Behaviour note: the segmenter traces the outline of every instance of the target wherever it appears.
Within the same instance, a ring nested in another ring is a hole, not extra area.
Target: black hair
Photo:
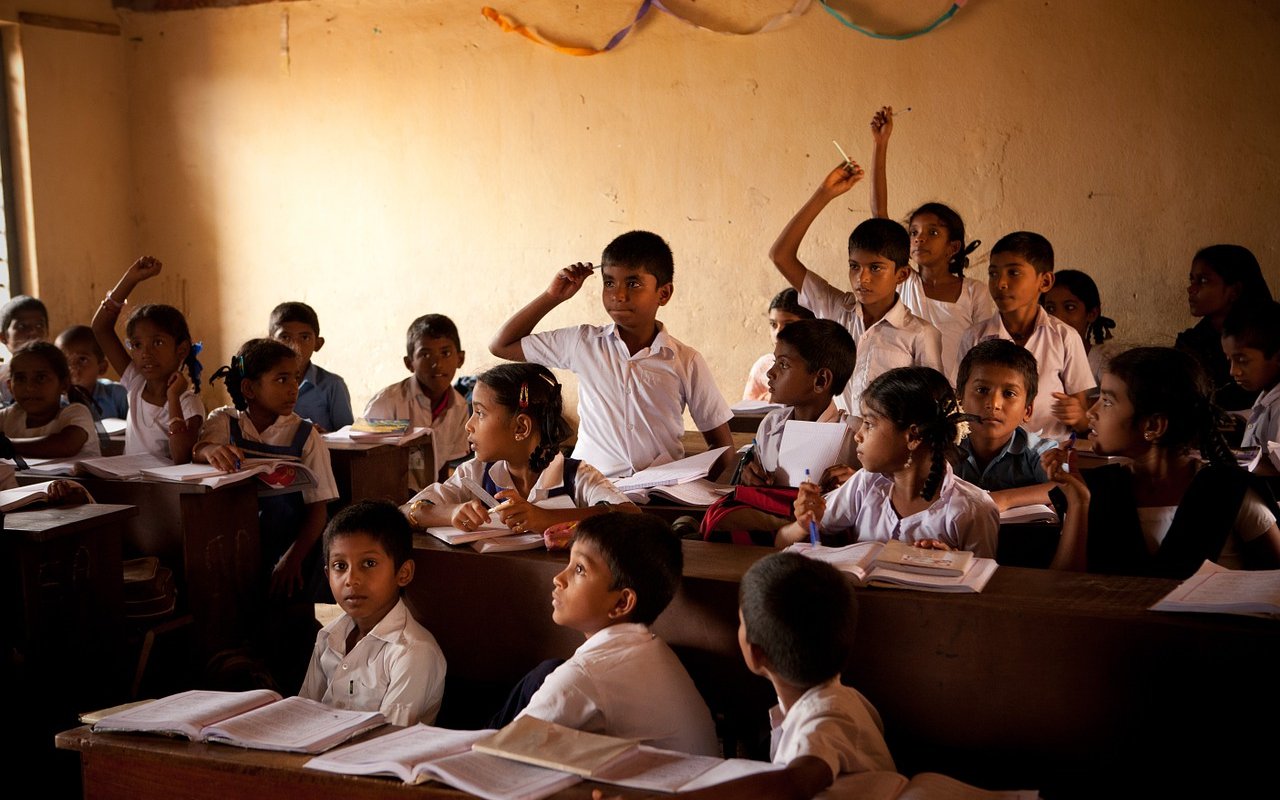
[[[297,354],[293,349],[273,339],[257,338],[245,342],[239,349],[229,365],[221,367],[212,376],[211,381],[222,380],[236,408],[242,412],[249,407],[243,393],[242,384],[244,380],[257,380],[285,359],[297,359]]]
[[[658,235],[647,231],[635,230],[621,235],[612,240],[603,250],[601,258],[601,266],[616,266],[640,269],[655,276],[658,287],[672,283],[674,275],[674,261],[672,252],[668,244]]]
[[[130,316],[126,325],[126,334],[131,337],[137,323],[143,321],[150,322],[165,333],[173,337],[177,346],[185,342],[190,345],[185,362],[194,393],[200,392],[200,378],[203,368],[197,357],[202,348],[200,343],[193,342],[185,317],[177,308],[163,304],[149,303],[138,307]]]
[[[71,383],[69,365],[65,355],[57,345],[46,341],[30,341],[17,348],[12,354],[10,365],[15,364],[20,357],[35,357],[45,361],[60,382],[67,385],[66,394],[70,402],[83,404],[92,409],[97,408],[88,394],[78,387]]]
[[[993,247],[991,252],[992,256],[1001,253],[1012,253],[1020,257],[1032,266],[1038,274],[1054,271],[1054,252],[1051,244],[1042,234],[1026,231],[1017,231],[1000,238]]]
[[[19,313],[27,311],[38,311],[44,318],[47,327],[49,318],[47,309],[44,303],[37,298],[27,295],[17,295],[0,307],[0,331],[7,331],[14,317]]]
[[[831,394],[840,395],[851,377],[856,359],[856,345],[851,335],[843,325],[829,319],[804,319],[792,323],[779,330],[777,340],[791,345],[807,364],[811,373],[826,368],[832,372]]]
[[[955,393],[946,377],[933,368],[912,366],[892,369],[883,373],[871,382],[862,395],[861,403],[890,420],[900,430],[915,426],[924,444],[931,446],[932,460],[930,472],[922,488],[921,497],[931,501],[940,486],[945,472],[947,450],[957,441],[960,422],[970,419],[960,408]]]
[[[272,310],[269,321],[269,334],[274,335],[275,331],[283,324],[294,322],[304,324],[310,327],[318,337],[320,330],[318,316],[314,309],[308,304],[298,301],[287,301],[279,304]]]
[[[1128,350],[1111,359],[1105,370],[1123,382],[1129,399],[1134,409],[1133,421],[1135,429],[1144,418],[1158,414],[1166,418],[1167,428],[1158,445],[1179,453],[1197,446],[1202,455],[1215,465],[1239,467],[1237,462],[1222,435],[1220,427],[1225,415],[1213,404],[1211,383],[1198,361],[1183,351],[1166,347],[1141,347]]]
[[[655,515],[621,512],[612,512],[582,519],[575,532],[575,543],[589,543],[598,553],[612,575],[611,591],[631,588],[637,596],[629,621],[648,625],[652,624],[672,600],[679,585],[683,566],[681,542],[665,521]]]
[[[100,362],[106,357],[91,327],[84,325],[74,325],[59,333],[55,340],[55,344],[60,348],[66,348],[79,345],[87,345]]]
[[[512,415],[527,414],[536,425],[540,438],[539,445],[530,456],[529,467],[539,472],[545,469],[557,455],[560,444],[572,434],[572,428],[563,415],[562,387],[549,369],[538,364],[516,362],[496,366],[477,376],[477,382],[485,384],[494,394],[497,403],[509,410]]]
[[[1203,248],[1196,253],[1193,259],[1193,263],[1198,261],[1207,266],[1220,276],[1227,285],[1237,285],[1241,288],[1237,296],[1237,302],[1252,303],[1271,301],[1273,297],[1261,271],[1260,265],[1255,256],[1248,248],[1233,244],[1218,244]]]
[[[1280,304],[1273,301],[1266,301],[1261,303],[1236,306],[1225,318],[1221,333],[1223,337],[1231,337],[1237,340],[1237,345],[1260,350],[1266,358],[1273,358],[1280,350]]]
[[[413,556],[413,530],[406,517],[395,504],[384,500],[364,500],[345,507],[335,515],[325,528],[323,535],[323,554],[326,566],[332,541],[342,535],[360,533],[365,534],[376,541],[393,560],[397,569]]]
[[[1019,372],[1024,382],[1027,404],[1034,402],[1038,389],[1038,369],[1035,357],[1023,347],[1004,339],[989,339],[978,343],[969,350],[960,362],[957,373],[956,390],[959,395],[963,395],[971,373],[975,367],[987,365],[1003,367]]]
[[[906,229],[898,222],[884,218],[872,218],[862,222],[853,229],[848,240],[848,249],[851,254],[854,249],[868,251],[891,260],[899,268],[907,266],[909,261],[910,239]]]
[[[415,350],[420,341],[427,338],[448,338],[458,350],[462,350],[459,333],[455,323],[447,316],[440,314],[426,314],[415,319],[408,328],[406,336],[407,357],[412,358]]]
[[[798,292],[793,288],[788,287],[775,295],[771,300],[768,307],[768,311],[778,310],[798,317],[802,319],[814,319],[815,315],[811,310],[800,304]]]
[[[1061,286],[1074,295],[1084,304],[1086,311],[1100,310],[1101,306],[1099,289],[1093,279],[1083,271],[1068,269],[1055,272],[1055,286]],[[1085,341],[1099,344],[1114,336],[1111,332],[1116,324],[1114,320],[1099,313],[1096,319],[1086,329]],[[1045,305],[1046,295],[1040,295],[1040,305]]]
[[[963,276],[965,270],[969,265],[969,257],[981,244],[981,240],[974,240],[966,245],[964,223],[960,215],[948,205],[938,202],[927,202],[911,212],[908,218],[908,228],[917,216],[923,214],[933,214],[947,230],[948,236],[947,242],[960,242],[960,249],[948,260],[948,271],[954,275]]]
[[[770,666],[784,681],[803,688],[818,685],[840,675],[852,654],[857,618],[857,601],[847,578],[830,564],[792,553],[771,554],[756,562],[740,580],[739,602],[747,641],[762,651]]]

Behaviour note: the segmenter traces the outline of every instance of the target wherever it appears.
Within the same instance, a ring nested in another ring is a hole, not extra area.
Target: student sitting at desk
[[[490,343],[490,352],[503,359],[536,362],[551,368],[571,370],[578,375],[580,430],[573,456],[596,465],[607,477],[618,477],[683,457],[683,413],[686,407],[710,449],[729,446],[710,475],[714,478],[733,466],[732,438],[728,424],[733,415],[716,386],[707,363],[698,352],[672,337],[655,315],[673,296],[673,256],[666,242],[657,234],[633,230],[614,239],[603,251],[600,265],[602,302],[613,323],[604,327],[583,325],[534,334],[533,329],[552,309],[573,297],[596,269],[590,264],[577,263],[558,272],[548,288],[506,322]]]
[[[107,373],[108,362],[90,327],[76,324],[58,335],[55,342],[67,358],[71,383],[89,396],[100,418],[126,419],[128,411],[128,390],[121,384],[103,377]]]
[[[302,375],[295,413],[319,427],[322,433],[334,431],[354,422],[349,392],[343,378],[313,363],[312,355],[323,347],[325,340],[320,334],[318,316],[313,308],[305,303],[293,301],[278,304],[271,313],[269,323],[269,337],[289,346],[298,354]]]
[[[48,312],[44,303],[37,298],[26,295],[19,295],[12,298],[0,308],[0,342],[13,354],[23,345],[32,342],[48,340],[49,323]],[[14,399],[9,387],[9,378],[11,362],[0,363],[0,407],[12,404]]]
[[[560,444],[572,431],[563,414],[561,386],[547,368],[535,364],[521,363],[495,366],[478,377],[473,396],[473,413],[466,423],[466,431],[476,457],[462,464],[446,482],[429,485],[402,507],[410,523],[419,528],[450,525],[462,530],[472,530],[489,522],[490,510],[464,484],[473,482],[502,503],[495,510],[501,522],[517,533],[544,533],[550,526],[576,521],[615,510],[639,511],[592,465],[561,454]],[[561,495],[572,499],[572,508],[545,508],[539,504]]]
[[[75,457],[90,458],[100,455],[100,445],[87,397],[70,383],[70,374],[65,356],[56,345],[45,341],[34,341],[20,346],[10,362],[9,385],[16,403],[0,410],[0,431],[11,439],[17,454],[28,457],[58,459]],[[69,394],[75,401],[64,407],[61,403],[64,394]]]
[[[415,620],[402,598],[403,590],[414,578],[413,535],[410,526],[394,505],[385,501],[362,501],[341,510],[327,526],[323,539],[324,567],[333,596],[345,613],[320,630],[300,695],[343,709],[380,711],[392,725],[433,724],[443,695],[447,662],[433,636]]]
[[[1258,393],[1242,438],[1242,448],[1259,448],[1260,452],[1251,469],[1254,473],[1267,477],[1273,487],[1280,487],[1280,452],[1270,451],[1269,444],[1280,442],[1280,303],[1266,302],[1241,307],[1226,317],[1222,329],[1222,346],[1230,364],[1232,376],[1242,390]]]
[[[799,304],[797,291],[793,288],[786,288],[772,298],[768,307],[767,317],[772,341],[776,345],[779,332],[790,323],[806,319],[814,319],[813,312]],[[767,374],[775,360],[775,355],[772,351],[761,356],[751,367],[741,400],[748,401],[776,402],[771,400]]]

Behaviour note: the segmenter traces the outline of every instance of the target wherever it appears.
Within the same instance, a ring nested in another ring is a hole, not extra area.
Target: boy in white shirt
[[[833,170],[778,236],[768,255],[779,271],[800,294],[800,302],[819,318],[836,320],[851,332],[858,350],[853,375],[840,400],[853,417],[861,417],[860,396],[873,379],[892,368],[915,365],[942,369],[941,334],[933,325],[913,314],[900,299],[897,288],[909,275],[910,238],[900,223],[878,217],[861,222],[851,233],[848,243],[849,282],[852,292],[841,292],[808,268],[798,257],[798,249],[813,221],[828,203],[847,191],[863,177],[862,168],[848,161]]]
[[[578,376],[580,429],[573,457],[591,464],[611,479],[683,457],[683,413],[686,407],[710,448],[729,446],[711,474],[714,478],[733,465],[732,439],[728,424],[732,414],[716,386],[706,362],[698,352],[670,336],[655,315],[673,296],[673,256],[666,242],[651,232],[633,231],[615,238],[604,250],[601,259],[602,302],[614,323],[606,326],[583,325],[534,334],[533,329],[552,309],[574,296],[596,269],[589,263],[578,263],[560,270],[547,289],[505,322],[489,345],[493,355],[510,360],[535,362],[554,369],[569,369]]]
[[[299,695],[343,709],[380,711],[390,724],[402,726],[434,722],[443,696],[446,661],[433,636],[413,618],[401,596],[403,588],[413,580],[412,529],[394,504],[383,501],[362,501],[340,511],[325,529],[323,541],[324,567],[333,596],[345,613],[321,630]]]
[[[1280,303],[1267,302],[1251,305],[1239,304],[1223,322],[1222,345],[1230,365],[1230,375],[1244,392],[1258,392],[1242,441],[1242,447],[1261,449],[1250,468],[1252,472],[1271,478],[1273,488],[1280,485],[1276,480],[1280,473],[1280,454],[1269,450],[1269,443],[1280,442]]]

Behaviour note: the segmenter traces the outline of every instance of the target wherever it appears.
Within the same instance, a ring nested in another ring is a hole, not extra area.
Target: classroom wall
[[[1255,249],[1273,287],[1280,288],[1273,210],[1279,205],[1274,75],[1280,73],[1280,8],[1249,0],[1163,4],[1110,0],[1045,3],[980,0],[930,35],[904,42],[877,41],[847,31],[815,4],[796,23],[767,34],[737,37],[698,31],[655,11],[612,53],[589,58],[565,57],[493,26],[472,0],[317,0],[169,13],[119,13],[124,35],[109,46],[86,34],[22,31],[38,145],[33,145],[41,293],[90,312],[133,253],[150,252],[166,262],[166,273],[138,297],[182,304],[213,359],[223,361],[243,339],[264,333],[269,308],[283,299],[303,299],[318,308],[327,345],[315,360],[346,376],[358,407],[376,388],[403,377],[403,332],[413,316],[439,310],[459,322],[471,372],[494,362],[484,347],[495,327],[569,262],[596,259],[611,237],[635,227],[667,237],[677,256],[676,295],[662,316],[674,334],[705,352],[725,396],[736,399],[751,362],[769,347],[764,305],[783,284],[765,255],[779,229],[837,160],[833,137],[856,159],[870,156],[869,118],[882,103],[914,109],[898,119],[890,153],[890,205],[895,216],[930,198],[951,202],[987,247],[1011,229],[1041,230],[1055,243],[1059,265],[1093,273],[1122,339],[1163,343],[1188,324],[1184,288],[1191,255],[1200,245],[1231,240]],[[601,45],[635,13],[636,0],[570,4],[550,0],[494,1],[500,9],[565,42]],[[819,219],[800,254],[812,268],[842,286],[847,233],[869,210],[867,191],[860,185]],[[789,0],[669,0],[701,24],[744,31],[790,6]],[[835,2],[880,29],[910,28],[929,21],[946,3]],[[605,321],[595,279],[544,325]],[[970,274],[984,277],[985,247]]]

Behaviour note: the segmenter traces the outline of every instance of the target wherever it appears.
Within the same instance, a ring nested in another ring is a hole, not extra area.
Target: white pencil
[[[832,141],[835,146],[840,154],[844,159],[847,166],[853,166],[853,162],[851,160],[836,140],[833,139]]]

